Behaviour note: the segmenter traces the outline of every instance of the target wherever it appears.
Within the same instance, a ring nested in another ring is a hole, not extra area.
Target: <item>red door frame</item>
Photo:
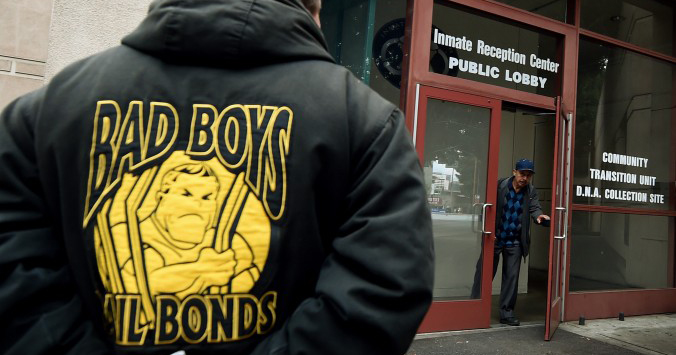
[[[488,207],[483,218],[485,230],[491,233],[481,234],[483,250],[482,269],[481,298],[475,300],[439,301],[432,304],[418,331],[422,333],[477,328],[488,328],[490,324],[490,310],[492,283],[492,275],[495,219],[496,213],[495,208]],[[496,206],[496,195],[489,192],[497,190],[497,166],[499,151],[495,146],[499,146],[500,134],[501,101],[493,99],[426,86],[420,86],[418,92],[418,101],[416,106],[417,116],[417,125],[415,136],[416,147],[420,162],[424,161],[423,155],[427,112],[427,99],[431,98],[491,109],[489,133],[486,190],[486,195],[484,203]]]
[[[565,253],[567,241],[567,224],[569,212],[568,204],[569,194],[565,184],[568,179],[566,168],[570,158],[568,153],[569,145],[568,133],[569,126],[573,122],[567,122],[565,114],[561,110],[560,100],[557,100],[556,117],[555,122],[556,126],[554,140],[555,151],[553,164],[555,172],[552,177],[552,186],[555,186],[551,204],[551,226],[549,240],[549,253],[547,301],[545,332],[545,339],[550,341],[561,320],[565,288],[562,284],[562,278],[565,279]]]
[[[473,94],[498,103],[503,100],[559,112],[559,106],[574,114],[577,65],[578,32],[575,27],[541,16],[493,2],[472,0],[445,0],[450,4],[463,5],[530,26],[545,28],[561,37],[562,65],[563,69],[560,79],[560,102],[553,98],[453,77],[433,73],[429,71],[429,60],[432,19],[434,0],[409,0],[407,7],[407,29],[405,35],[405,59],[403,65],[401,99],[402,107],[405,111],[407,125],[411,132],[416,132],[417,148],[425,144],[419,140],[424,128],[425,113],[418,111],[420,107],[411,107],[419,103],[417,88],[434,87],[455,92],[452,96],[457,98],[462,93]],[[454,324],[452,329],[482,328],[490,326],[484,320],[474,322],[469,320],[459,321],[467,317],[456,314],[451,317],[444,315],[443,308],[449,306],[434,302],[419,332],[452,330],[440,327],[445,318],[458,318],[458,324]],[[490,299],[472,303],[486,307],[482,312],[490,312]],[[491,289],[492,278],[485,279],[481,290]],[[489,174],[488,182],[496,180],[498,176]],[[569,224],[571,214],[567,214],[565,223]],[[418,151],[422,162],[422,149],[418,148]],[[494,144],[499,144],[499,134]],[[484,271],[488,261],[485,256]],[[556,176],[556,164],[552,175]],[[498,154],[491,150],[490,154]],[[559,275],[565,279],[567,275]]]

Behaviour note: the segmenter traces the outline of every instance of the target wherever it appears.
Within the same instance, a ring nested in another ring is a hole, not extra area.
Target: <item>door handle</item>
[[[559,236],[555,235],[554,238],[557,239],[562,240],[566,238],[567,236],[565,232],[564,233],[562,236]],[[556,207],[555,209],[557,213],[562,211],[566,211],[567,209],[564,207]],[[561,220],[559,220],[559,223],[561,223]],[[562,222],[565,223],[567,223],[567,221]]]
[[[487,232],[485,226],[486,220],[486,211],[487,207],[492,206],[494,205],[488,203],[484,203],[482,207],[482,228],[481,232],[484,234],[492,234],[492,232],[488,231]]]

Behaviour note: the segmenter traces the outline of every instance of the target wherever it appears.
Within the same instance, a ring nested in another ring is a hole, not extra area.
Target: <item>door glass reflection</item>
[[[431,208],[435,243],[436,263],[434,294],[435,300],[456,300],[480,298],[479,286],[472,293],[477,262],[481,257],[482,250],[481,219],[481,206],[485,201],[485,193],[489,137],[490,109],[434,99],[428,99],[424,147],[424,171],[428,200]],[[481,280],[479,270],[477,279]]]

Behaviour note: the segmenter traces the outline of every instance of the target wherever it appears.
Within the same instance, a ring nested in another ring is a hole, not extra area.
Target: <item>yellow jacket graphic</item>
[[[216,161],[194,161],[181,152],[175,152],[162,166],[149,169],[137,176],[125,174],[118,189],[104,205],[96,219],[96,241],[99,269],[106,288],[111,294],[140,294],[144,319],[153,327],[155,298],[160,295],[172,295],[181,300],[191,295],[242,293],[248,292],[258,279],[266,261],[270,242],[270,223],[262,204],[249,190],[241,174],[237,175],[229,172]]]

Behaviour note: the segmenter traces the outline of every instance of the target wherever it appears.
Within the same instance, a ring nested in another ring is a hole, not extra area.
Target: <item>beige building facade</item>
[[[133,30],[146,14],[150,0],[118,0],[114,1],[96,0],[0,0],[0,110],[19,96],[39,88],[64,67],[80,59],[119,44],[122,37]]]
[[[44,82],[46,64],[48,53],[49,32],[53,0],[0,0],[0,108],[4,108],[10,102],[17,97],[42,86]]]

